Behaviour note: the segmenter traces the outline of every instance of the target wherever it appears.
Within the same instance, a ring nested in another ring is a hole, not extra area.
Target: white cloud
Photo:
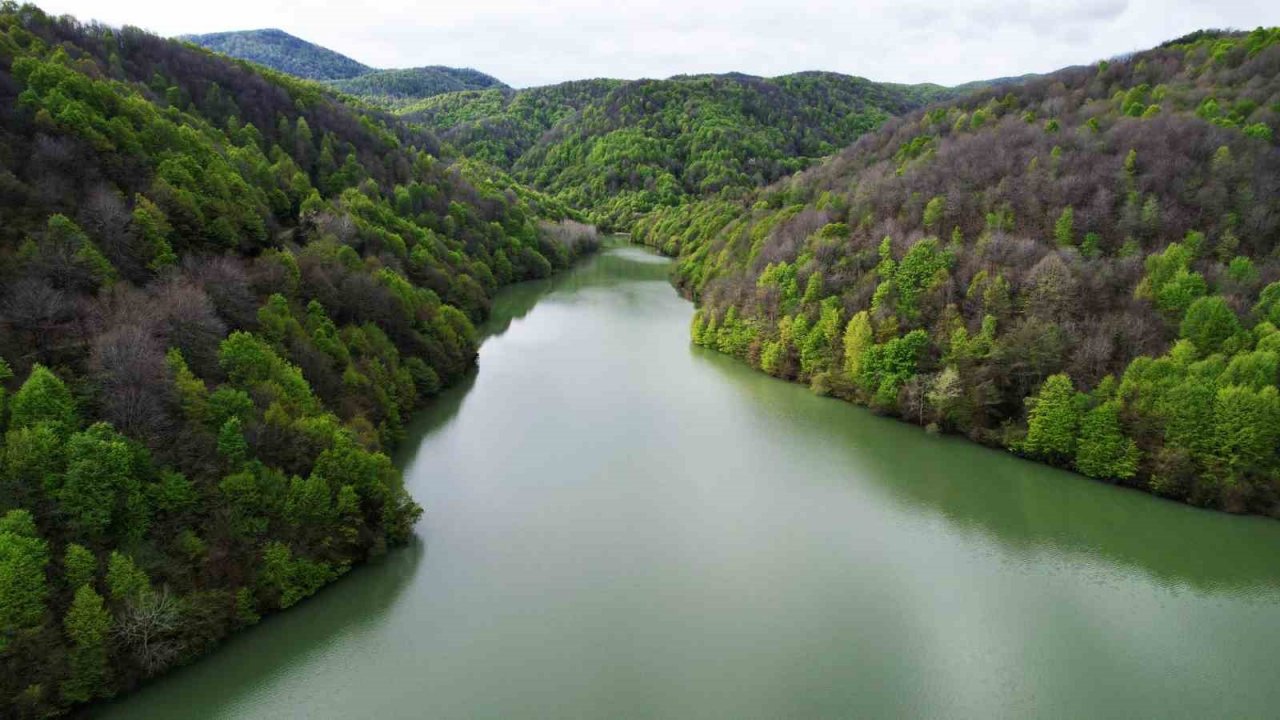
[[[1135,0],[975,0],[966,4],[936,0],[736,0],[631,0],[602,3],[595,0],[473,0],[422,3],[411,0],[227,0],[199,4],[149,0],[52,0],[41,4],[48,11],[119,24],[138,25],[166,35],[275,26],[379,68],[437,64],[475,67],[520,87],[588,77],[662,77],[684,73],[739,71],[766,76],[813,69],[838,71],[886,81],[955,83],[984,78],[1047,71],[1151,46],[1199,28],[1280,25],[1280,4],[1270,0],[1238,0],[1222,2]]]

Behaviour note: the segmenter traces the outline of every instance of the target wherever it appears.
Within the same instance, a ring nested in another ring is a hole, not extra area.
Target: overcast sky
[[[804,70],[831,70],[883,81],[955,84],[971,80],[1051,70],[1149,47],[1199,28],[1280,26],[1280,3],[1275,0],[642,0],[219,0],[210,3],[174,0],[36,0],[46,11],[116,24],[137,25],[163,35],[277,27],[376,67],[405,67],[435,64],[474,67],[518,87],[591,77],[666,77],[674,74],[737,71],[769,76]]]

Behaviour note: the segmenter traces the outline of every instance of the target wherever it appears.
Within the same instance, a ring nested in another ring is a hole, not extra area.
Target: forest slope
[[[956,93],[940,86],[883,84],[836,73],[807,72],[771,79],[738,74],[675,77],[665,80],[588,80],[517,91],[498,90],[440,95],[402,109],[404,116],[434,129],[465,154],[511,169],[516,177],[587,213],[599,225],[624,229],[653,208],[677,205],[689,199],[717,195],[730,198],[788,175],[841,148],[892,117]]]
[[[1280,257],[1280,29],[1248,33],[1200,32],[1148,52],[992,89],[890,121],[823,165],[739,201],[718,200],[659,210],[639,223],[635,237],[679,258],[677,282],[701,304],[691,331],[695,342],[737,356],[773,375],[810,384],[816,390],[1082,472],[1200,505],[1280,516]]]
[[[227,634],[297,602],[367,558],[408,539],[419,512],[386,454],[411,410],[473,367],[477,344],[473,323],[486,315],[490,294],[503,283],[546,275],[594,243],[587,228],[563,221],[565,208],[478,162],[445,163],[435,137],[384,114],[348,107],[317,86],[136,30],[87,25],[8,3],[0,5],[0,531],[0,717],[44,717],[116,693],[207,651]]]

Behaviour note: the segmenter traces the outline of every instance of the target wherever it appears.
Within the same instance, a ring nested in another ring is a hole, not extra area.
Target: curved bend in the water
[[[1199,511],[1036,465],[953,438],[943,438],[772,378],[687,341],[692,309],[667,282],[669,262],[632,247],[611,247],[561,276],[508,289],[497,297],[476,373],[435,400],[413,423],[399,462],[425,511],[417,542],[234,639],[213,656],[105,709],[110,718],[837,717],[1271,717],[1280,703],[1274,668],[1280,633],[1280,523]]]

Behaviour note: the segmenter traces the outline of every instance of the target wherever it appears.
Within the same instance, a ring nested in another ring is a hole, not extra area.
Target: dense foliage
[[[205,652],[226,634],[305,597],[388,545],[407,541],[419,512],[386,454],[410,410],[472,367],[477,345],[473,322],[485,316],[492,291],[503,283],[546,275],[593,245],[592,229],[569,221],[563,206],[479,162],[445,163],[434,137],[387,116],[346,107],[318,87],[130,28],[115,31],[7,3],[0,5],[0,439],[0,716],[37,718],[107,696]]]
[[[515,176],[586,212],[593,221],[604,226],[624,229],[652,208],[675,206],[692,197],[736,197],[749,189],[784,177],[839,149],[891,117],[952,93],[941,87],[882,84],[839,74],[810,72],[768,79],[736,74],[633,81],[590,80],[519,91],[490,91],[443,95],[404,108],[406,116],[438,130],[464,153],[513,170]]]
[[[493,77],[472,69],[456,68],[441,66],[430,66],[417,68],[377,70],[353,78],[326,82],[328,86],[345,93],[386,108],[401,108],[430,97],[447,93],[507,88],[505,84]]]
[[[384,108],[398,108],[441,93],[506,88],[502,81],[472,69],[432,66],[402,69],[374,69],[336,52],[275,29],[266,29],[184,36],[182,39],[218,53],[245,60],[304,79],[319,81],[339,91]]]
[[[1280,29],[1246,33],[1201,32],[1137,55],[993,89],[894,119],[821,166],[738,202],[722,199],[659,210],[638,224],[637,238],[679,257],[678,282],[702,303],[691,330],[695,342],[742,358],[773,375],[808,383],[816,390],[1085,473],[1207,507],[1280,515],[1280,258]]]

